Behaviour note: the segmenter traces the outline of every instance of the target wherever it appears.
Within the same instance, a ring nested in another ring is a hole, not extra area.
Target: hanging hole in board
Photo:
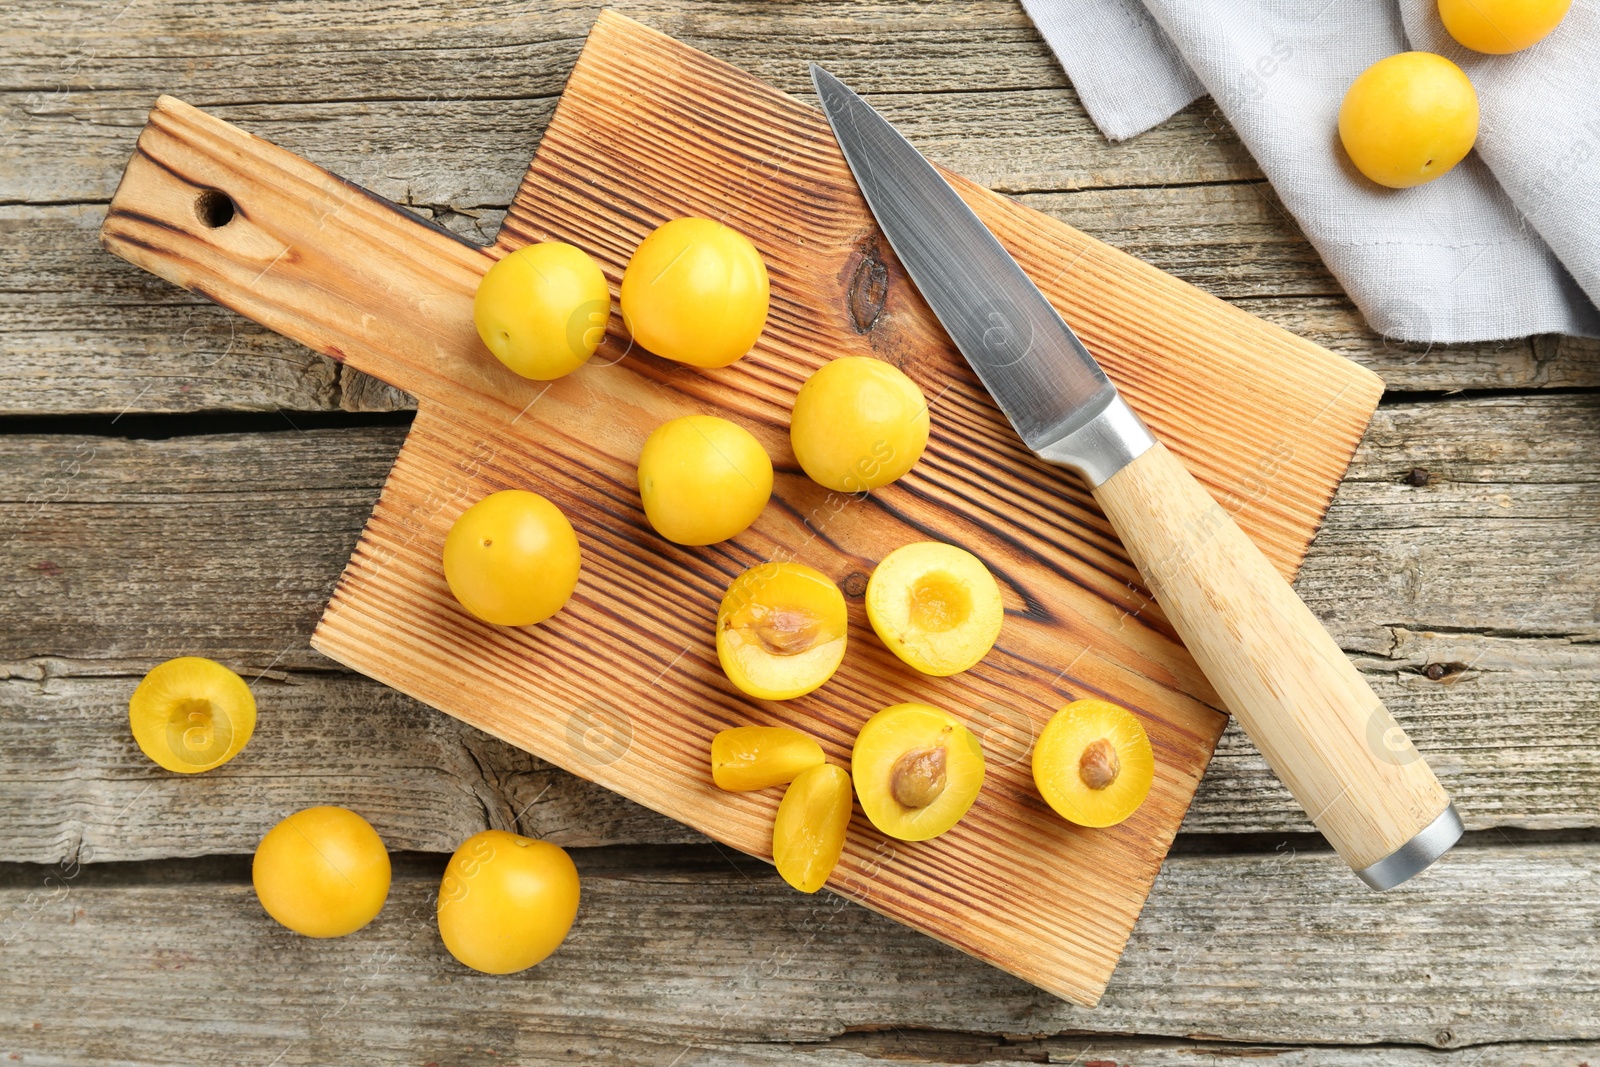
[[[221,228],[233,220],[236,211],[234,203],[228,195],[216,189],[204,189],[195,201],[195,212],[200,222],[210,228]]]

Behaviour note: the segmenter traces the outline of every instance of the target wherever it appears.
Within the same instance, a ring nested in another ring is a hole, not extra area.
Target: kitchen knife
[[[1170,621],[1224,702],[1322,833],[1367,884],[1379,890],[1394,887],[1425,868],[1456,843],[1464,830],[1459,815],[1423,757],[1323,627],[1253,543],[1139,419],[1060,315],[956,192],[898,131],[838,79],[812,63],[812,80],[837,141],[875,218],[913,282],[1029,449],[1042,458],[1075,470],[1084,478]]]

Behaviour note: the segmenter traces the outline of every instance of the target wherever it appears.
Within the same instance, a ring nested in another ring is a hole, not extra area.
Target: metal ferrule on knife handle
[[[1429,865],[1459,840],[1463,825],[1429,765],[1325,628],[1238,525],[1119,398],[1070,438],[1036,451],[1043,458],[1072,467],[1082,473],[1169,620],[1234,716],[1322,833],[1363,880],[1378,890],[1394,887]],[[1085,463],[1086,442],[1094,442],[1095,458]]]
[[[1040,458],[1077,470],[1092,488],[1101,484],[1156,444],[1156,440],[1139,417],[1114,390],[1105,406],[1085,424],[1052,443],[1035,450]]]
[[[883,117],[826,71],[812,65],[813,83],[844,155],[880,227],[922,295],[1028,447],[1038,455],[1082,474],[1175,629],[1224,702],[1313,821],[1360,877],[1379,890],[1397,885],[1433,862],[1461,836],[1463,824],[1431,769],[1334,640],[1257,547],[1176,458],[1151,435],[1060,315],[950,185]]]

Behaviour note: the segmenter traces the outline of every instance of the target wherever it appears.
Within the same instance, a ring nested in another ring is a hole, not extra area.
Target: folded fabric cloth
[[[1487,57],[1458,47],[1439,23],[1434,0],[1105,0],[1023,0],[1023,5],[1060,60],[1096,125],[1112,140],[1131,136],[1162,121],[1204,92],[1210,92],[1303,230],[1374,329],[1401,340],[1429,342],[1494,340],[1550,331],[1600,337],[1600,43],[1600,8],[1579,0],[1552,36],[1520,54]],[[1359,73],[1381,57],[1412,49],[1440,52],[1461,65],[1475,84],[1483,113],[1477,149],[1450,173],[1424,186],[1390,191],[1360,176],[1337,143],[1337,112],[1345,90]]]

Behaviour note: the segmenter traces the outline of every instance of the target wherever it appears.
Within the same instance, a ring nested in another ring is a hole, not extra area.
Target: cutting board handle
[[[1325,628],[1240,528],[1164,446],[1157,442],[1093,491],[1170,621],[1242,727],[1328,840],[1369,885],[1386,890],[1432,862],[1460,837],[1461,822],[1428,764]]]
[[[471,304],[479,279],[497,257],[493,251],[482,249],[301,158],[170,96],[161,96],[152,110],[100,230],[107,250],[183,288],[197,292],[327,356],[337,359],[424,399],[476,411],[518,412],[536,394],[535,386],[504,369],[481,345],[472,322]]]

